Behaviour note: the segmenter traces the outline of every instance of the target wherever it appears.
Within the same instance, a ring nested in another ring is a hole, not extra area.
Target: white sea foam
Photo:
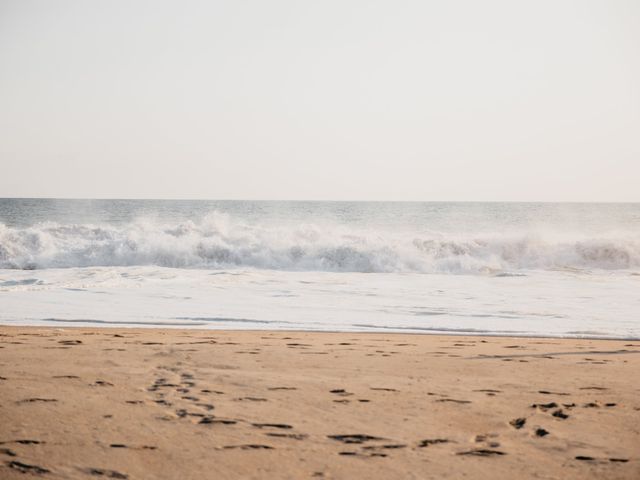
[[[436,232],[370,229],[326,223],[292,225],[241,221],[219,212],[213,212],[200,220],[169,223],[150,219],[140,219],[124,224],[64,224],[45,222],[26,227],[10,227],[0,223],[0,269],[36,269],[105,266],[142,266],[151,265],[167,267],[216,269],[233,267],[291,271],[456,273],[502,274],[525,270],[602,270],[637,269],[640,265],[640,238],[630,232],[620,231],[595,235],[559,233],[551,231],[532,231],[459,234]]]
[[[218,270],[169,268],[150,266],[45,269],[36,271],[0,270],[0,324],[18,325],[158,327],[348,331],[396,331],[403,332],[556,336],[569,337],[640,338],[637,295],[640,279],[631,275],[577,275],[563,271],[536,271],[524,276],[366,273],[287,271],[248,269]]]

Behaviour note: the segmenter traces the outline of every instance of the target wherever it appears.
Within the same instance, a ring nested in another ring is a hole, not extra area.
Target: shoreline
[[[0,325],[0,477],[25,478],[25,473],[46,478],[210,478],[365,478],[499,478],[634,479],[640,477],[640,388],[634,379],[640,370],[640,345],[633,340],[377,332],[330,332],[267,330],[226,330],[137,327],[19,326]]]
[[[462,331],[422,330],[409,328],[403,329],[395,329],[391,327],[387,330],[382,329],[378,330],[324,330],[290,329],[248,329],[191,327],[180,325],[168,325],[149,324],[149,326],[142,326],[138,324],[126,324],[118,325],[114,323],[105,323],[100,326],[90,325],[65,325],[55,326],[49,324],[45,325],[27,324],[21,325],[9,324],[0,322],[0,330],[4,328],[27,329],[33,328],[56,329],[64,329],[101,330],[106,329],[113,330],[122,329],[128,331],[193,331],[203,333],[207,332],[270,333],[291,333],[332,334],[391,335],[426,336],[451,337],[476,337],[499,338],[528,339],[549,339],[568,340],[621,341],[636,342],[640,341],[640,337],[625,337],[579,336],[541,335],[537,334],[525,335],[509,334],[486,332],[473,333],[468,331]]]

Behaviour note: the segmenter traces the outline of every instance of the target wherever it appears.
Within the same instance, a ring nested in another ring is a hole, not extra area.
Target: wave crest
[[[621,235],[598,238],[545,236],[528,234],[456,235],[438,233],[420,234],[358,230],[339,225],[323,226],[314,225],[276,226],[249,224],[233,220],[229,216],[215,212],[198,222],[188,221],[177,224],[169,224],[148,220],[140,220],[124,225],[69,225],[47,222],[24,228],[10,228],[0,223],[0,269],[29,269],[74,267],[151,265],[186,268],[227,268],[235,266],[262,269],[355,272],[489,273],[534,269],[627,269],[640,267],[640,241],[634,237]]]

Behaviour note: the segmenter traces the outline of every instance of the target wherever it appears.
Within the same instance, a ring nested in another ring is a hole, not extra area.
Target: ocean
[[[0,323],[7,325],[114,326],[386,332],[397,332],[640,339],[640,204],[396,202],[362,202],[0,199]]]

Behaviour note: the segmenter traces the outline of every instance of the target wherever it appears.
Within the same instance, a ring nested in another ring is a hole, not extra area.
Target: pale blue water
[[[364,202],[262,201],[168,200],[81,200],[59,199],[0,199],[0,222],[11,227],[23,227],[42,222],[55,222],[63,224],[105,224],[122,225],[142,217],[151,217],[167,222],[196,221],[213,212],[221,212],[249,222],[276,223],[288,223],[328,221],[354,226],[390,228],[468,232],[520,229],[533,230],[539,226],[570,232],[575,231],[602,233],[624,227],[638,233],[640,229],[640,203],[606,203],[602,204],[584,203],[414,202]]]

